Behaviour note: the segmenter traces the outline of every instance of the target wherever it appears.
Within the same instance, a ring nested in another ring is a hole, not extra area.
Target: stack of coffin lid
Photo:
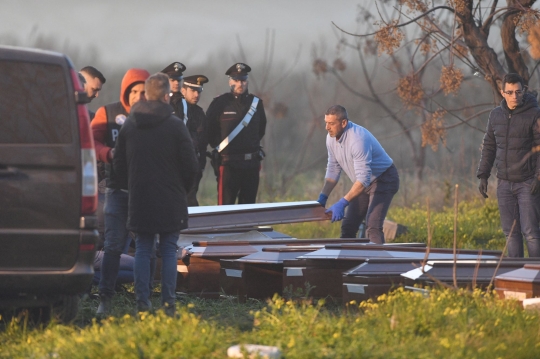
[[[409,285],[432,286],[441,283],[453,285],[454,281],[454,266],[455,266],[455,274],[458,287],[466,287],[470,288],[474,287],[483,288],[487,288],[490,284],[494,285],[495,276],[521,268],[527,263],[531,263],[531,259],[527,258],[507,258],[489,259],[484,256],[482,260],[457,260],[454,264],[454,260],[444,260],[428,261],[423,268],[418,268],[402,274],[405,279],[404,285]],[[540,264],[537,260],[536,263]]]
[[[361,287],[354,286],[343,286],[344,280],[355,276],[352,273],[348,275],[351,270],[369,260],[403,258],[409,261],[398,264],[406,271],[410,262],[420,262],[424,260],[426,248],[424,243],[394,243],[381,245],[356,245],[352,244],[326,245],[324,249],[308,253],[293,260],[284,262],[283,283],[284,287],[289,288],[293,291],[302,290],[309,286],[310,290],[309,296],[315,298],[331,298],[337,301],[342,301],[344,290],[347,290],[347,299],[352,300],[347,289],[358,292]],[[391,286],[393,282],[402,272],[398,273],[401,269],[394,271],[387,269],[388,265],[384,264],[378,267],[382,271],[380,275],[382,284]],[[429,255],[429,259],[453,259],[453,249],[432,248]],[[457,259],[478,259],[480,252],[470,250],[460,250]],[[482,252],[482,258],[488,258],[495,259],[501,256],[501,252],[494,251]],[[370,279],[376,283],[380,279]],[[365,284],[352,282],[349,284]],[[392,277],[388,281],[386,277]]]
[[[188,233],[182,233],[177,241],[177,245],[183,249],[183,253],[190,254],[194,252],[200,256],[206,249],[206,243],[217,242],[227,243],[232,242],[241,245],[251,242],[277,240],[292,240],[293,238],[287,235],[275,231],[270,227],[260,227],[258,228],[237,228],[234,230],[223,230],[215,231],[211,230],[203,231],[192,231]],[[179,258],[177,264],[177,291],[187,291],[189,286],[189,272],[188,267],[190,256]],[[215,263],[207,262],[211,266]],[[252,251],[248,251],[247,254],[252,253]],[[194,242],[198,246],[193,246]]]
[[[329,220],[329,215],[325,213],[325,208],[315,201],[305,201],[303,202],[292,202],[212,206],[189,207],[189,228],[182,231],[178,244],[186,249],[189,255],[178,261],[178,269],[180,273],[177,285],[177,290],[184,290],[207,297],[217,297],[220,291],[219,286],[219,259],[224,258],[238,258],[262,249],[262,246],[255,245],[255,241],[269,241],[268,246],[279,245],[279,239],[294,240],[289,236],[284,235],[271,229],[264,232],[260,230],[261,226],[276,224]],[[221,242],[220,245],[208,244],[212,242]],[[225,243],[229,241],[236,243]]]
[[[185,269],[185,274],[182,278],[182,282],[183,288],[187,293],[194,294],[207,298],[218,298],[222,291],[222,287],[220,283],[220,277],[221,261],[237,259],[253,254],[262,252],[264,250],[269,251],[273,248],[291,246],[311,246],[310,251],[321,248],[322,245],[328,243],[369,243],[368,239],[293,239],[295,238],[273,239],[268,238],[244,241],[240,240],[221,241],[193,241],[191,246],[187,247],[188,251],[188,263]],[[298,253],[293,251],[296,256],[304,253]],[[179,289],[180,283],[177,283],[177,289]],[[286,248],[282,251],[286,252]]]
[[[536,262],[534,264],[531,258],[526,258],[531,261],[522,267],[499,275],[495,278],[495,289],[500,298],[516,299],[522,301],[525,299],[540,297],[540,258],[535,258]]]

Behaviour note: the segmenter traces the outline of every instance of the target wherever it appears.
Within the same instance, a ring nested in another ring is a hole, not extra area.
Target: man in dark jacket
[[[200,99],[200,96],[203,90],[203,84],[208,82],[208,78],[203,75],[193,75],[185,77],[182,87],[180,91],[187,104],[188,112],[187,121],[186,125],[191,136],[199,163],[199,172],[193,186],[188,192],[187,196],[188,206],[198,206],[199,204],[196,196],[205,166],[206,162],[206,150],[208,143],[206,124],[207,123],[206,116],[202,108],[197,105]]]
[[[198,165],[191,139],[187,129],[182,120],[173,115],[173,108],[169,105],[170,97],[170,87],[168,77],[161,73],[149,77],[145,82],[146,102],[140,102],[133,107],[128,118],[120,131],[116,144],[113,162],[115,170],[121,183],[127,183],[129,192],[128,229],[136,233],[135,278],[135,286],[137,309],[141,311],[151,310],[150,293],[151,254],[154,243],[155,234],[159,234],[159,248],[162,258],[161,281],[162,288],[161,301],[167,314],[172,315],[175,309],[175,292],[177,269],[177,243],[179,231],[188,227],[188,215],[186,193],[192,185],[198,170]]]
[[[127,186],[118,184],[115,170],[112,163],[115,144],[120,130],[133,105],[140,101],[145,101],[144,88],[144,83],[150,74],[145,69],[132,68],[127,71],[121,82],[120,100],[99,108],[91,123],[95,144],[95,148],[97,160],[105,163],[105,184],[100,183],[100,188],[106,187],[105,192],[105,200],[103,212],[104,230],[104,253],[101,270],[101,277],[99,285],[100,304],[96,314],[101,315],[109,315],[112,308],[112,298],[115,293],[115,285],[119,270],[121,256],[129,242],[128,231],[126,227],[128,216],[128,201]]]
[[[540,144],[540,110],[536,99],[531,93],[525,93],[524,80],[517,74],[510,73],[504,77],[501,91],[503,98],[500,106],[495,108],[490,114],[485,135],[483,141],[482,153],[477,175],[480,180],[479,191],[487,199],[488,180],[494,163],[497,169],[497,195],[502,227],[507,239],[508,257],[524,257],[523,235],[527,242],[529,257],[540,257],[540,231],[539,227],[540,213],[540,158],[534,151]]]
[[[226,93],[214,98],[206,113],[208,124],[208,138],[211,148],[219,147],[221,164],[216,172],[218,176],[218,205],[235,204],[238,197],[238,204],[246,204],[255,203],[259,182],[259,173],[263,156],[260,143],[264,135],[267,121],[262,101],[248,92],[248,73],[252,70],[247,64],[238,63],[231,66],[226,72],[229,77],[230,92]],[[239,133],[231,140],[231,134],[241,122],[244,125]],[[250,119],[248,123],[247,118],[248,112]]]

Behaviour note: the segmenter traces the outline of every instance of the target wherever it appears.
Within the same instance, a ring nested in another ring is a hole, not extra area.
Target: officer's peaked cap
[[[226,73],[225,74],[234,79],[239,79],[243,80],[247,79],[248,74],[251,70],[251,67],[244,63],[237,63],[233,65],[226,71]]]
[[[172,79],[181,80],[183,76],[183,72],[186,70],[186,66],[183,64],[179,62],[173,62],[162,70],[160,71],[163,73],[167,75]]]
[[[189,87],[196,90],[202,90],[203,84],[209,82],[209,80],[206,76],[202,75],[191,75],[193,76],[188,76],[184,77],[184,85],[185,87]]]

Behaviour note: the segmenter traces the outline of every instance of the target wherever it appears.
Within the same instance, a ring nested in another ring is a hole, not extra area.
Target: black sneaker
[[[96,314],[98,315],[105,316],[110,315],[112,311],[112,297],[106,296],[101,296],[100,294],[100,303],[97,310]]]

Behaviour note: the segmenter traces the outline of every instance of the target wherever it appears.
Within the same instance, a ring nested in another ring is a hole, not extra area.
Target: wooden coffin
[[[531,259],[517,258],[504,258],[501,260],[458,260],[456,263],[456,279],[458,287],[471,288],[475,287],[482,288],[487,288],[490,284],[494,285],[494,280],[496,276],[521,268],[527,263],[531,263]],[[405,285],[414,286],[415,284],[432,286],[441,282],[449,285],[453,285],[454,260],[447,260],[445,261],[428,261],[424,269],[418,268],[402,274],[405,279]],[[540,264],[537,260],[533,262]]]
[[[267,241],[275,239],[292,239],[292,237],[276,232],[270,227],[257,227],[256,229],[250,228],[223,229],[218,232],[215,230],[202,230],[189,232],[180,234],[177,244],[182,250],[179,254],[177,265],[177,282],[176,291],[189,292],[189,257],[185,257],[183,254],[190,253],[193,249],[193,242],[198,243],[219,242],[230,243],[243,242],[243,243],[259,241]],[[204,249],[199,248],[194,251],[203,251]]]
[[[540,263],[531,264],[525,264],[523,267],[495,276],[495,289],[500,298],[510,299],[516,299],[522,301],[525,299],[540,297]]]
[[[283,280],[283,261],[293,259],[301,255],[320,249],[322,245],[310,245],[306,246],[293,246],[265,247],[259,252],[234,260],[221,260],[221,266],[220,283],[225,294],[238,296],[240,301],[244,301],[246,297],[250,298],[263,299],[270,298],[276,293],[282,296]]]
[[[329,245],[322,249],[299,257],[294,261],[284,263],[283,282],[285,287],[289,288],[293,291],[304,290],[308,287],[311,288],[309,295],[315,298],[332,298],[338,301],[342,301],[343,287],[343,273],[363,263],[368,259],[377,258],[407,258],[413,261],[423,261],[426,249],[413,244],[407,248],[407,242],[399,245],[393,244],[359,246],[351,244]],[[452,249],[431,248],[429,258],[438,259],[450,259],[454,257]],[[477,259],[480,251],[468,250],[461,250],[457,257],[461,259]],[[497,258],[503,254],[499,251],[484,251],[481,258]]]
[[[182,284],[187,288],[186,292],[208,298],[218,298],[221,291],[220,282],[220,260],[230,260],[240,258],[253,253],[259,252],[265,247],[292,245],[320,245],[328,243],[369,243],[368,239],[291,239],[268,239],[264,240],[244,241],[194,241],[191,246],[187,247],[189,251],[188,262],[185,276]]]
[[[403,284],[404,278],[400,274],[419,267],[423,260],[406,258],[370,258],[363,263],[343,273],[342,280],[342,298],[344,305],[353,301],[357,303],[370,299],[374,299],[383,294],[387,293],[394,288]]]

